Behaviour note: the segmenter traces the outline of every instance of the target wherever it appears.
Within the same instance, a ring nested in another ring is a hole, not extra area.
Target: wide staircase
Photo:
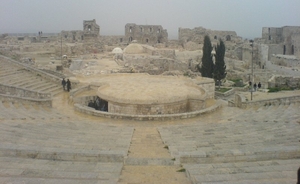
[[[0,57],[0,68],[1,66],[0,75],[0,83],[6,85],[13,86],[29,90],[45,93],[51,93],[53,97],[54,96],[62,92],[62,89],[61,85],[43,77],[39,74],[35,74],[29,71],[25,68],[17,64],[4,59]]]
[[[275,106],[266,106],[258,108],[250,108],[246,110],[228,107],[220,112],[210,115],[217,119],[210,121],[207,119],[202,122],[196,122],[192,125],[186,126],[181,125],[173,126],[160,127],[159,131],[165,144],[168,145],[171,155],[177,159],[182,166],[186,169],[186,173],[193,183],[209,184],[216,183],[226,184],[232,183],[236,184],[253,183],[296,183],[297,170],[300,166],[300,116],[299,111],[300,107],[299,103],[290,104]]]
[[[86,121],[78,121],[74,119],[62,119],[46,120],[36,119],[31,121],[17,120],[2,120],[0,124],[0,183],[106,183],[104,184],[116,183],[119,179],[123,165],[123,161],[128,151],[133,130],[133,128],[127,127],[120,127],[108,125],[100,125],[94,122],[90,123]]]

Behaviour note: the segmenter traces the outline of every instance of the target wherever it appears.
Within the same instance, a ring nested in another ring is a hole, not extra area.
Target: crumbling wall
[[[199,44],[203,44],[204,38],[207,34],[210,37],[211,41],[222,39],[224,41],[236,42],[241,40],[241,38],[237,36],[236,32],[232,31],[222,31],[206,29],[202,27],[195,27],[194,29],[184,28],[179,28],[178,35],[178,39],[184,43],[191,41],[192,41]]]
[[[291,76],[273,76],[272,79],[269,80],[268,86],[271,87],[288,87],[295,88],[299,89],[300,87],[300,78],[298,75],[297,77]]]
[[[129,23],[125,25],[125,40],[127,43],[131,43],[133,40],[137,40],[138,43],[146,44],[150,44],[163,43],[168,41],[168,34],[166,29],[162,29],[164,28],[160,25],[138,25],[131,23]]]

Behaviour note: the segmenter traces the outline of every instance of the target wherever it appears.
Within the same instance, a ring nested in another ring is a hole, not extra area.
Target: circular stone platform
[[[172,114],[196,111],[205,108],[205,104],[206,100],[213,97],[208,93],[208,89],[203,89],[204,85],[198,85],[202,83],[206,85],[214,85],[213,80],[205,78],[190,79],[186,77],[168,76],[156,76],[145,74],[115,74],[102,77],[97,79],[97,82],[100,87],[98,88],[97,95],[102,99],[108,102],[108,112],[112,113],[136,115],[147,115],[168,114]]]

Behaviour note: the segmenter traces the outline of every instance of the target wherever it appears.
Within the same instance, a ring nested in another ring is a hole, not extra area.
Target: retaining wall
[[[251,107],[264,106],[274,105],[289,104],[296,103],[300,103],[300,95],[291,96],[287,97],[281,97],[269,99],[259,100],[247,101],[245,97],[244,96],[240,94],[236,94],[234,104],[233,102],[229,102],[229,106],[235,106],[244,109]]]
[[[222,107],[222,105],[220,101],[216,101],[216,103],[212,106],[208,107],[208,108],[197,111],[184,113],[176,114],[153,115],[138,115],[118,114],[100,111],[94,109],[81,104],[74,104],[74,106],[75,110],[83,113],[95,116],[116,119],[125,119],[143,121],[160,120],[158,121],[166,120],[183,119],[195,117],[200,115],[205,114],[216,111],[218,109]]]
[[[51,98],[47,99],[38,99],[22,97],[12,96],[8,95],[0,94],[0,100],[2,101],[15,102],[17,103],[21,102],[25,102],[27,104],[32,104],[43,105],[48,107],[52,107],[52,100]]]
[[[7,85],[1,84],[0,85],[0,94],[3,94],[18,97],[30,98],[39,99],[51,99],[52,96],[51,93],[43,93],[35,91],[22,88],[14,86]]]

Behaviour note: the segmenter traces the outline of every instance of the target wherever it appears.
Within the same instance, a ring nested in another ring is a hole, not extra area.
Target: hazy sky
[[[100,28],[100,35],[125,35],[124,27],[126,23],[134,23],[144,25],[161,25],[169,32],[169,39],[178,37],[178,27],[192,28],[201,26],[208,29],[236,31],[237,35],[247,38],[261,37],[261,33],[262,27],[300,26],[300,0],[0,0],[0,34],[5,33],[36,33],[40,31],[52,33],[57,33],[63,30],[83,30],[83,20],[90,20],[95,19]]]

